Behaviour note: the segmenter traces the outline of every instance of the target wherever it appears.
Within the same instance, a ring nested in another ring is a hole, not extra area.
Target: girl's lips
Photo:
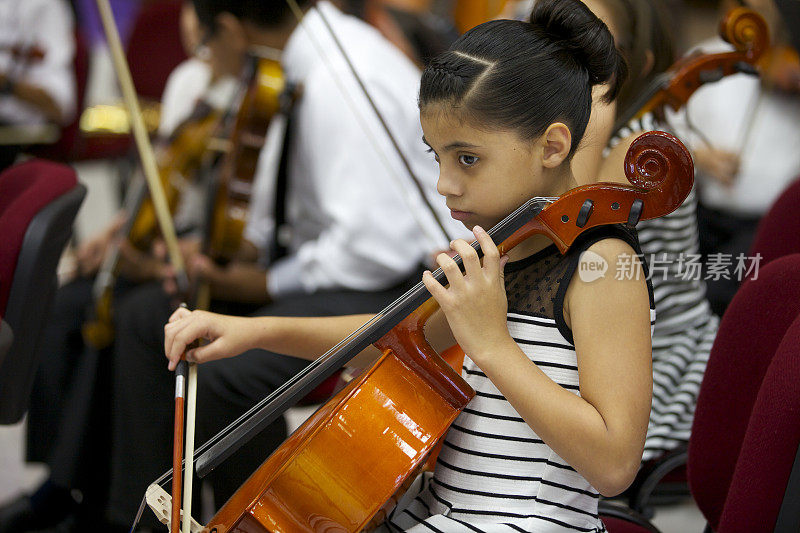
[[[456,220],[462,221],[466,219],[473,214],[470,212],[454,210],[450,209],[451,217]]]

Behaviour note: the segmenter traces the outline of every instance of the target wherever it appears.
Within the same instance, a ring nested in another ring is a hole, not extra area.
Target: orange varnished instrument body
[[[232,146],[223,163],[220,185],[215,194],[214,210],[211,216],[212,223],[209,235],[208,252],[214,259],[224,262],[230,260],[239,250],[248,215],[250,198],[256,173],[258,158],[265,141],[268,127],[272,118],[281,108],[280,98],[285,88],[285,82],[280,65],[276,60],[259,59],[255,67],[254,78],[240,105],[231,137]]]
[[[381,340],[384,356],[368,370],[361,374],[306,421],[246,482],[208,524],[210,532],[360,531],[421,464],[455,418],[474,395],[474,391],[453,369],[437,356],[417,327],[416,313]],[[260,493],[256,501],[252,496]]]
[[[429,297],[374,344],[384,355],[308,419],[279,449],[275,451],[208,523],[207,530],[213,533],[355,532],[381,518],[387,502],[421,466],[475,392],[430,346],[424,336],[424,324],[437,308],[435,301]],[[679,206],[692,188],[693,168],[689,153],[673,136],[660,132],[649,132],[633,142],[626,159],[626,174],[632,186],[605,183],[574,188],[529,219],[499,245],[504,252],[533,234],[547,234],[564,252],[583,230],[600,225],[631,222],[665,215]]]

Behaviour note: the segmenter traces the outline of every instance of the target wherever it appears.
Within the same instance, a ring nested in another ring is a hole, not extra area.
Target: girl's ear
[[[562,164],[567,158],[570,152],[571,146],[571,133],[568,127],[562,123],[558,122],[550,125],[541,137],[543,145],[542,160],[543,166],[547,168],[555,168]]]

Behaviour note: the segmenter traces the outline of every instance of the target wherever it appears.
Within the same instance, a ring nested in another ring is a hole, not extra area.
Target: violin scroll
[[[627,179],[635,187],[648,191],[646,203],[663,211],[659,214],[652,213],[653,218],[670,212],[680,206],[692,188],[694,171],[692,158],[683,144],[675,137],[665,132],[655,131],[642,134],[630,146],[624,162],[624,168]]]
[[[752,63],[758,59],[769,46],[770,41],[768,28],[764,18],[748,8],[738,7],[729,11],[720,23],[719,33],[722,38],[734,46],[736,50],[744,54],[748,62]]]

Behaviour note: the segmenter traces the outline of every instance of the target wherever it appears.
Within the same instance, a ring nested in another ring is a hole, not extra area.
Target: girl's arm
[[[327,317],[240,317],[224,315],[203,311],[191,311],[180,307],[170,318],[165,328],[165,353],[169,361],[169,369],[173,370],[188,345],[199,339],[207,340],[208,344],[188,350],[187,357],[189,361],[201,363],[234,356],[248,350],[257,348],[305,359],[314,360],[373,317],[369,314]],[[443,313],[437,311],[427,322],[425,330],[426,336],[433,347],[441,351],[455,343]],[[370,366],[381,354],[374,346],[369,346],[349,362],[349,366],[362,367]]]
[[[187,360],[200,363],[234,356],[250,349],[258,348],[309,360],[314,360],[371,318],[369,314],[331,317],[237,317],[202,311],[191,311],[181,308],[172,315],[165,327],[165,353],[169,361],[169,369],[173,370],[188,345],[199,339],[206,339],[208,343],[197,348],[189,349],[186,354]],[[371,346],[353,359],[353,364],[361,366],[375,359],[379,354],[378,350]]]
[[[506,321],[506,305],[497,251],[490,249],[492,242],[476,233],[486,254],[482,268],[476,257],[465,259],[466,276],[456,275],[454,265],[443,265],[451,287],[434,286],[429,275],[423,278],[442,307],[455,336],[466,352],[491,380],[537,434],[560,456],[578,471],[601,493],[608,496],[620,493],[631,483],[639,467],[649,415],[652,383],[649,299],[641,267],[638,280],[614,280],[618,257],[624,254],[635,257],[634,251],[622,241],[610,239],[595,244],[589,249],[605,258],[609,266],[605,276],[587,284],[575,276],[565,297],[565,318],[573,332],[578,359],[581,398],[566,390],[547,377],[519,348],[508,332]],[[471,247],[460,241],[454,246],[463,257],[469,255]],[[440,256],[440,264],[447,261]]]

